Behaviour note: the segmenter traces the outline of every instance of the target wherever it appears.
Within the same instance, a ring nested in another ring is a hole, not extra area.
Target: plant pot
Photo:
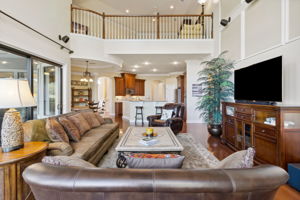
[[[220,137],[222,133],[222,125],[220,124],[208,124],[208,131],[212,136],[216,137]]]

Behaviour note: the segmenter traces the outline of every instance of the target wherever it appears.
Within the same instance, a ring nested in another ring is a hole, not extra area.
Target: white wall
[[[203,66],[201,66],[201,60],[188,60],[186,61],[187,67],[187,82],[186,95],[187,104],[186,102],[187,118],[187,123],[204,123],[204,121],[198,116],[200,116],[200,112],[196,109],[195,110],[198,99],[198,97],[193,97],[192,94],[192,84],[196,84],[198,83],[197,78],[198,80],[198,74],[197,74],[202,68],[203,70]]]
[[[224,29],[219,25],[219,31],[215,31],[215,36],[222,39],[216,47],[215,52],[219,52],[223,50],[228,50],[232,53],[228,54],[229,58],[237,61],[236,68],[242,68],[269,59],[279,56],[283,56],[283,103],[288,104],[294,104],[299,105],[300,99],[300,63],[299,59],[300,45],[300,11],[299,13],[300,4],[300,0],[258,0],[248,5],[243,1],[237,4],[233,4],[229,10],[226,1],[220,1],[222,5],[215,5],[215,11],[219,7],[223,17],[231,16],[233,21]],[[214,24],[219,23],[220,18],[215,17]],[[229,30],[231,34],[225,34]],[[221,11],[225,9],[225,14]]]
[[[165,80],[166,86],[166,101],[169,102],[175,102],[176,98],[175,93],[176,88],[177,90],[177,81],[176,77],[170,77]]]
[[[0,0],[1,10],[46,35],[59,43],[58,35],[69,35],[70,31],[70,8],[71,0],[53,0],[49,1],[43,0],[28,0],[24,1],[16,0]],[[40,36],[34,32],[15,22],[2,14],[0,14],[0,43],[29,53],[37,56],[57,63],[63,65],[63,74],[64,86],[67,85],[67,87],[63,87],[63,111],[66,112],[70,110],[70,75],[71,77],[70,68],[70,62],[69,53],[65,50],[61,50],[59,46]]]

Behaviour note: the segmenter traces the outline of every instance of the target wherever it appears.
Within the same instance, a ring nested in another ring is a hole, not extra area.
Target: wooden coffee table
[[[144,138],[143,134],[147,129],[144,127],[129,127],[118,144],[116,150],[118,153],[117,166],[120,168],[125,168],[127,164],[124,154],[131,153],[174,153],[179,154],[183,151],[183,147],[178,140],[175,135],[169,127],[153,127],[154,131],[158,135],[154,138],[159,142],[151,146],[147,146],[140,143],[140,140]]]

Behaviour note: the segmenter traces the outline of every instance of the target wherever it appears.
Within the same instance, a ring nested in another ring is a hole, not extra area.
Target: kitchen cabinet
[[[134,90],[135,88],[135,83],[136,81],[135,76],[136,76],[135,74],[123,73],[121,74],[125,81],[125,89],[130,89]]]
[[[135,91],[134,95],[137,96],[145,96],[145,80],[140,79],[136,79],[135,82]]]
[[[115,96],[123,96],[127,95],[125,93],[125,81],[123,77],[115,77]]]

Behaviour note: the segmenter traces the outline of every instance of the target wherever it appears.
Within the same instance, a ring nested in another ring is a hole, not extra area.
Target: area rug
[[[219,161],[216,157],[205,148],[202,144],[198,143],[196,144],[191,134],[186,133],[182,133],[177,135],[177,138],[184,148],[183,152],[180,154],[186,157],[185,158],[182,168],[187,169],[207,168],[211,168],[215,166]],[[108,152],[103,158],[98,165],[99,168],[117,168],[116,164],[116,160],[118,155],[116,151],[115,152],[115,148],[120,140],[120,138],[115,141],[113,145]]]

